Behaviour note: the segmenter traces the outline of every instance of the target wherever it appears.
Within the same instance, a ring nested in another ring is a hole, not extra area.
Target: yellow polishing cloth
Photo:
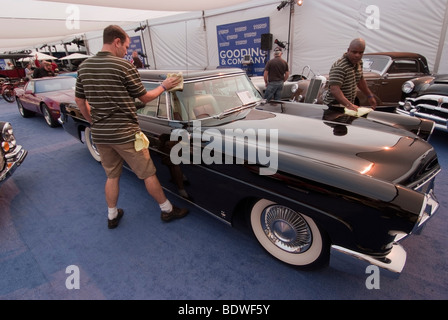
[[[139,151],[149,147],[149,141],[145,134],[142,132],[137,132],[135,136],[135,139],[136,137],[134,144],[136,152],[137,151]]]
[[[183,89],[183,76],[182,72],[178,72],[180,73],[169,73],[167,74],[167,78],[172,77],[176,77],[180,78],[180,82],[173,88],[168,91],[182,91]]]

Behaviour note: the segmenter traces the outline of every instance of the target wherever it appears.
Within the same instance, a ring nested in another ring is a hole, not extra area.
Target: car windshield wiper
[[[258,106],[260,103],[258,100],[257,102],[253,102],[228,109],[225,110],[218,114],[213,116],[213,118],[217,119],[221,119],[231,114],[239,112],[246,109]]]

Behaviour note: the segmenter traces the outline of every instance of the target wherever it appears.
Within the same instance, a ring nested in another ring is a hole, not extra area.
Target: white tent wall
[[[177,69],[181,68],[194,69],[204,69],[208,65],[206,36],[204,30],[204,23],[202,17],[201,12],[197,12],[193,17],[190,13],[187,20],[186,18],[176,21],[157,25],[149,24],[150,50],[147,50],[153,62],[152,66],[156,69]]]
[[[176,69],[186,66],[192,70],[219,66],[216,26],[265,17],[270,17],[270,32],[275,40],[288,41],[290,22],[291,28],[289,48],[291,52],[285,52],[284,58],[289,60],[290,67],[293,74],[301,73],[304,66],[308,65],[317,73],[328,73],[332,63],[344,53],[353,38],[361,37],[365,39],[367,44],[366,52],[385,51],[405,51],[421,53],[428,59],[430,69],[435,72],[448,73],[448,47],[445,40],[446,36],[448,0],[432,0],[428,2],[413,0],[305,0],[302,6],[293,5],[294,12],[290,21],[290,5],[279,11],[277,7],[281,1],[259,0],[230,7],[200,12],[193,12],[146,21],[148,28],[144,31],[146,50],[152,69]],[[92,39],[86,33],[91,53],[96,53],[101,47],[94,44],[99,39]],[[124,25],[124,30],[131,30]]]
[[[436,67],[437,72],[443,74],[443,73],[448,74],[448,30],[447,32],[448,26],[448,0],[447,2],[445,12],[444,21],[442,27],[441,38],[440,36],[439,50],[438,59],[439,57],[438,63]]]
[[[367,44],[366,52],[391,51],[404,51],[420,53],[427,57],[430,69],[436,72],[448,72],[446,60],[441,59],[438,70],[434,70],[434,66],[438,58],[437,54],[441,40],[440,35],[446,27],[443,21],[448,4],[447,0],[433,0],[430,5],[425,1],[393,0],[366,0],[362,1],[344,0],[335,1],[329,0],[320,0],[318,1],[305,1],[303,6],[295,9],[294,20],[295,25],[293,40],[294,49],[291,69],[296,73],[301,71],[304,65],[308,65],[318,73],[328,73],[332,63],[346,51],[351,40],[358,37],[364,38]]]
[[[445,38],[443,44],[442,52],[440,60],[440,66],[438,69],[438,73],[444,74],[448,74],[448,62],[447,64],[448,58],[448,33],[446,33]]]

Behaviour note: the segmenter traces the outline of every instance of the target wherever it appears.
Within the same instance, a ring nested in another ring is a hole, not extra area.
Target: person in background
[[[289,68],[288,64],[282,57],[282,50],[280,47],[276,47],[274,51],[274,59],[269,60],[266,64],[264,71],[264,79],[266,87],[265,93],[264,97],[268,102],[273,99],[276,100],[281,100],[284,82],[288,79],[289,75]]]
[[[138,55],[138,53],[137,51],[133,51],[132,54],[132,60],[133,58],[132,62],[134,66],[138,69],[139,69],[143,68],[143,64],[141,60]]]
[[[360,38],[352,40],[347,51],[341,58],[334,62],[330,70],[328,83],[329,88],[324,98],[324,103],[334,108],[339,108],[343,111],[344,108],[357,111],[358,107],[354,104],[358,87],[368,98],[368,102],[374,110],[376,107],[376,99],[368,87],[367,83],[363,75],[363,64],[362,59],[366,45],[364,40]]]
[[[161,220],[166,221],[184,217],[188,214],[188,209],[175,207],[167,199],[156,175],[156,169],[150,156],[148,147],[138,148],[141,133],[136,110],[135,101],[136,97],[144,104],[156,98],[164,92],[174,87],[179,83],[180,79],[176,77],[166,78],[159,86],[154,89],[147,91],[143,85],[138,72],[131,62],[123,59],[130,45],[130,38],[122,28],[116,25],[110,25],[103,30],[103,49],[93,57],[87,59],[79,66],[75,92],[75,100],[84,117],[91,125],[93,141],[96,145],[101,157],[101,163],[106,173],[105,194],[108,211],[108,228],[112,229],[117,227],[124,213],[123,209],[117,207],[119,192],[119,183],[124,161],[128,164],[137,177],[143,180],[147,191],[159,204],[161,212]]]
[[[32,77],[33,71],[31,67],[31,63],[27,63],[24,70],[25,70],[25,76],[27,79],[31,79]]]
[[[58,65],[53,61],[51,63],[51,67],[54,74],[59,73]]]
[[[53,72],[51,63],[47,61],[43,61],[42,64],[42,66],[35,69],[34,68],[33,74],[33,78],[40,78],[44,77],[55,76],[55,73]]]

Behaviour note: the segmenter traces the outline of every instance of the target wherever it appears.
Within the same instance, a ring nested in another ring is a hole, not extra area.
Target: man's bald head
[[[355,65],[360,62],[363,56],[366,44],[365,43],[364,39],[360,38],[355,38],[357,39],[352,40],[349,47],[347,51],[347,57],[352,64]]]
[[[349,46],[349,50],[352,49],[357,49],[362,48],[363,50],[361,51],[364,51],[366,44],[364,39],[360,38],[355,38],[357,39],[352,40]]]

